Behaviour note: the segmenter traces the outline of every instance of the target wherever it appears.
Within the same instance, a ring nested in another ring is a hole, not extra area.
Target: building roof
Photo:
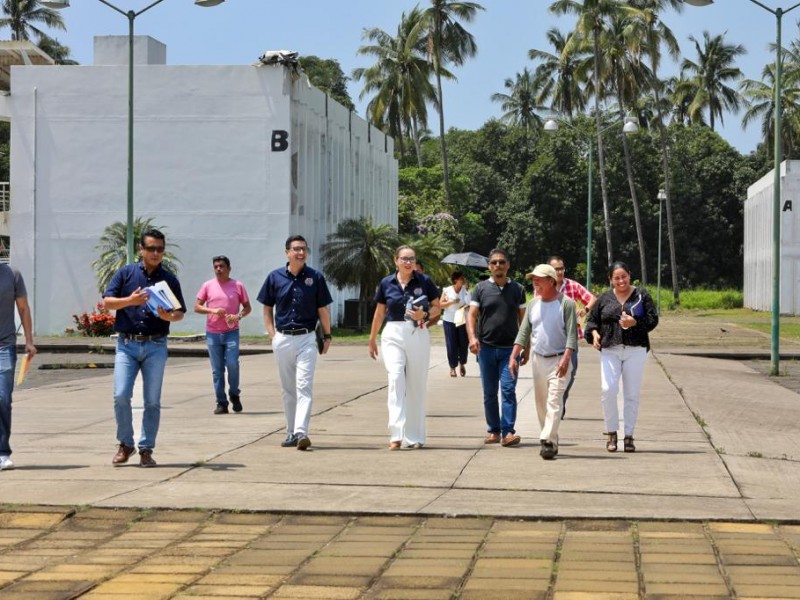
[[[5,91],[10,91],[10,67],[16,65],[50,65],[54,64],[54,60],[37,46],[29,41],[16,41],[2,40],[0,43],[0,90]]]

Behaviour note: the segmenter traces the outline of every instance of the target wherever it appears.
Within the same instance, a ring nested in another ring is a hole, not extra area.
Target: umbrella
[[[488,258],[474,252],[465,252],[463,253],[458,253],[450,254],[440,261],[441,263],[448,264],[454,264],[484,269],[488,267]]]

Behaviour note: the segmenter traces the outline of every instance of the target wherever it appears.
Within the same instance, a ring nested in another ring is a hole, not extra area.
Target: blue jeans
[[[136,375],[141,371],[142,375],[143,397],[144,407],[139,445],[139,450],[154,450],[160,421],[160,402],[163,377],[168,354],[167,347],[167,336],[155,340],[143,342],[119,338],[117,342],[114,373],[114,406],[117,429],[117,441],[129,447],[134,447],[134,436],[131,400]]]
[[[12,395],[14,384],[14,377],[16,361],[16,346],[12,344],[0,348],[0,455],[11,455],[11,449],[9,444],[12,420]]]
[[[227,406],[228,402],[225,391],[225,372],[227,368],[229,393],[236,396],[240,395],[239,382],[240,378],[239,363],[239,329],[223,333],[206,333],[207,346],[212,369],[212,376],[217,404]]]
[[[491,433],[500,433],[503,438],[509,433],[515,433],[515,425],[517,409],[516,389],[516,379],[512,377],[508,367],[509,360],[513,348],[494,347],[481,343],[478,356],[484,400],[484,407],[487,426],[487,431]],[[498,384],[502,395],[502,406],[498,406]]]

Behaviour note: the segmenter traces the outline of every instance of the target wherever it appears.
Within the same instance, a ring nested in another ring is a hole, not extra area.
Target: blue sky
[[[418,3],[412,0],[229,0],[213,8],[197,8],[191,0],[166,0],[136,19],[136,34],[151,36],[166,44],[169,64],[251,64],[264,50],[287,49],[339,60],[347,75],[356,67],[369,65],[367,58],[356,56],[364,27],[379,27],[394,34],[400,15]],[[475,130],[490,118],[500,116],[499,105],[490,101],[491,93],[504,91],[502,82],[531,64],[526,55],[530,47],[551,51],[543,36],[554,25],[567,32],[575,20],[571,17],[557,18],[548,13],[549,0],[484,0],[480,3],[486,8],[468,28],[475,35],[479,50],[477,57],[455,71],[459,81],[445,86],[445,114],[448,126]],[[776,36],[776,17],[747,0],[716,0],[715,4],[701,9],[687,5],[681,14],[667,13],[664,18],[677,36],[684,53],[694,60],[694,49],[687,36],[701,37],[705,29],[713,35],[727,32],[727,41],[744,44],[748,52],[738,64],[748,78],[758,79],[764,64],[773,60],[768,48]],[[57,38],[72,49],[73,58],[84,64],[92,63],[92,40],[95,35],[127,35],[127,19],[96,0],[72,0],[72,7],[61,12],[69,31],[56,33]],[[754,150],[761,137],[758,123],[742,131],[740,115],[725,115],[725,125],[718,130],[729,142],[744,152]],[[800,8],[783,18],[783,45],[797,36]],[[113,0],[123,10],[138,10],[150,4],[151,0]],[[359,101],[360,84],[351,82],[350,92],[362,116],[366,101]],[[790,0],[760,0],[769,7],[790,8]]]

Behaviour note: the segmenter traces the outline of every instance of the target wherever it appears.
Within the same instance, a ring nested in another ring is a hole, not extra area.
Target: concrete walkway
[[[661,342],[648,360],[634,454],[605,452],[599,399],[598,354],[582,345],[581,367],[561,430],[560,454],[555,461],[541,461],[529,370],[525,367],[519,385],[519,447],[485,446],[481,395],[476,363],[470,362],[467,378],[450,379],[442,346],[433,347],[429,388],[428,443],[422,450],[387,451],[385,371],[361,346],[337,346],[318,365],[310,451],[280,448],[285,433],[274,359],[269,353],[242,357],[244,413],[214,416],[208,360],[185,358],[168,364],[155,469],[109,466],[115,447],[110,372],[23,388],[15,396],[13,448],[18,469],[0,473],[0,564],[0,598],[167,598],[171,597],[416,598],[485,598],[501,590],[516,598],[649,597],[800,597],[800,508],[800,395],[738,361],[702,358],[703,345],[760,354],[764,336],[726,327],[732,338],[752,337],[744,347],[687,333],[665,320]]]

